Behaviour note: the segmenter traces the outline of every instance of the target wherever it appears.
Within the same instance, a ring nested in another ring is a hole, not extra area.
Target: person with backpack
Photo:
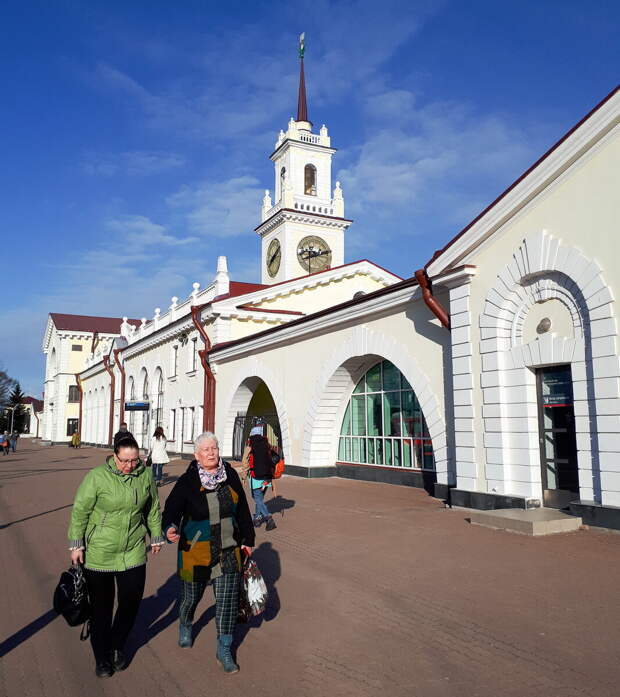
[[[0,435],[0,447],[4,455],[8,455],[10,451],[10,446],[9,435],[6,430],[3,435]]]
[[[266,522],[266,530],[271,531],[277,527],[275,522],[265,503],[264,498],[266,491],[272,484],[274,463],[273,462],[273,451],[267,439],[263,434],[263,428],[262,424],[256,424],[251,430],[244,458],[249,466],[249,481],[252,497],[255,503],[255,513],[253,517],[254,526],[259,527]]]

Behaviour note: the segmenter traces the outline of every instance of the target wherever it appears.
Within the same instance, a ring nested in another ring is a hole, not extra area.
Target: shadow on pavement
[[[178,620],[178,612],[177,603],[179,579],[174,573],[167,580],[154,594],[142,600],[136,623],[128,640],[127,649],[128,658],[132,660],[136,653],[154,637]]]
[[[18,523],[24,522],[31,519],[46,515],[51,513],[69,508],[73,506],[73,504],[67,504],[53,509],[19,519],[10,522],[5,524],[0,524],[0,529],[4,529]]]
[[[284,516],[284,511],[293,508],[295,505],[295,500],[286,498],[280,495],[277,495],[266,502],[266,506],[271,513],[281,513],[282,517]]]
[[[59,616],[52,608],[45,613],[9,637],[0,644],[0,659],[4,656],[24,642],[31,638],[35,634],[46,626]]]

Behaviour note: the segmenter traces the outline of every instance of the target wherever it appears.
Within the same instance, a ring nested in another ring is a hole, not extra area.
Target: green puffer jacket
[[[104,464],[93,468],[84,478],[75,497],[68,533],[71,548],[85,547],[85,567],[92,570],[111,571],[122,571],[146,563],[146,546],[145,535],[149,533],[152,544],[163,542],[159,496],[152,474],[141,462],[131,474],[125,475],[117,469],[113,456],[109,456]]]

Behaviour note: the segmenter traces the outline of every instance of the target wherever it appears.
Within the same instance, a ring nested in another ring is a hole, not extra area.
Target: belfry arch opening
[[[317,194],[317,176],[316,167],[311,164],[307,164],[304,169],[304,194],[316,196]]]
[[[249,377],[242,382],[237,389],[232,401],[227,422],[224,447],[225,454],[230,456],[235,460],[240,460],[243,454],[243,449],[252,429],[257,426],[261,427],[263,433],[269,441],[272,447],[283,453],[282,431],[275,401],[267,384],[261,379],[257,377]]]

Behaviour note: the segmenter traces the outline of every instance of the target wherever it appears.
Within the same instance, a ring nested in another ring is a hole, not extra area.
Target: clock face
[[[280,243],[277,239],[273,239],[270,243],[267,250],[266,263],[267,270],[270,277],[275,277],[280,267],[281,261],[281,247]]]
[[[321,238],[317,236],[309,236],[302,239],[298,245],[297,250],[298,261],[303,268],[310,273],[322,271],[331,267],[332,253],[328,244]]]

